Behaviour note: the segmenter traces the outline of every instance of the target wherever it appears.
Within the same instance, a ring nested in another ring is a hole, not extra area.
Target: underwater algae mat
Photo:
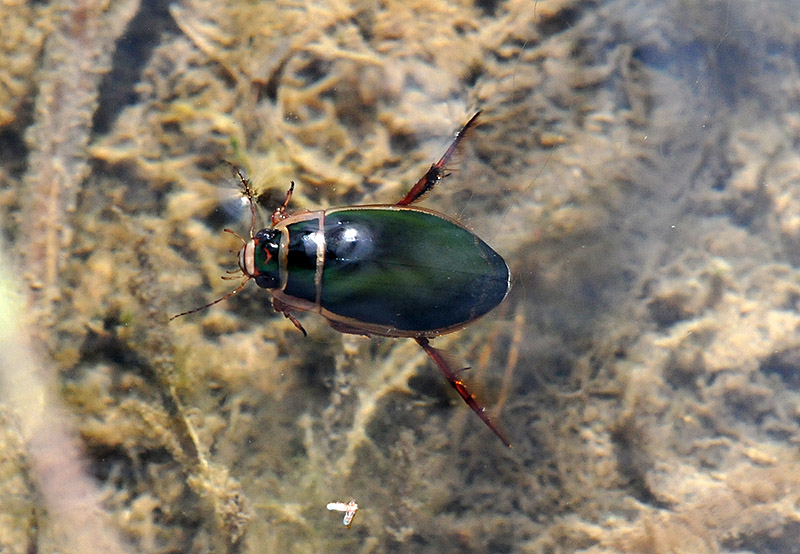
[[[1,3],[0,188],[6,268],[1,324],[0,552],[794,552],[800,539],[800,186],[800,85],[792,4],[670,1],[654,6],[630,1],[478,2],[126,2]],[[479,108],[483,114],[448,176],[422,203],[465,222],[507,259],[514,276],[512,293],[501,307],[466,329],[433,342],[470,367],[463,376],[515,444],[507,450],[462,403],[413,341],[340,336],[315,316],[301,317],[308,339],[271,309],[268,294],[253,286],[211,309],[168,323],[168,316],[203,304],[233,288],[218,277],[234,267],[237,242],[223,227],[246,233],[249,212],[236,196],[226,159],[246,170],[258,192],[263,222],[295,180],[295,209],[396,201],[440,154],[459,126]],[[352,498],[361,506],[349,529],[325,505]]]

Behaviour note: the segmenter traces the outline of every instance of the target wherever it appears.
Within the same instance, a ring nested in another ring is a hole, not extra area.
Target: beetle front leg
[[[439,161],[431,165],[426,173],[396,205],[402,206],[410,204],[419,200],[422,196],[433,188],[442,178],[446,176],[444,168],[454,154],[460,143],[470,129],[474,127],[481,112],[477,111],[461,129],[457,134],[455,138]]]
[[[276,298],[273,298],[273,308],[278,312],[283,314],[285,318],[289,319],[294,325],[297,329],[303,333],[304,337],[309,336],[299,321],[292,313],[293,309],[289,306],[282,302]]]
[[[415,338],[416,341],[438,366],[449,382],[467,404],[483,421],[506,446],[510,447],[512,445],[502,432],[497,428],[486,414],[485,407],[481,406],[473,395],[469,391],[465,383],[457,377],[439,350],[431,346],[428,339],[424,337]]]
[[[283,204],[272,213],[271,219],[273,227],[282,221],[288,218],[287,209],[288,205],[292,197],[295,184],[292,180],[290,186],[287,192]]]

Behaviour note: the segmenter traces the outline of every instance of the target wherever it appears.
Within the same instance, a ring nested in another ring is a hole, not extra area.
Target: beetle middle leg
[[[477,119],[481,112],[477,111],[470,119],[460,130],[442,157],[436,163],[432,164],[426,173],[409,191],[396,205],[402,206],[410,204],[420,199],[423,195],[429,191],[445,176],[445,167],[457,149],[460,143],[466,135],[477,123]]]
[[[275,311],[283,314],[285,318],[289,319],[294,325],[297,329],[303,333],[304,337],[308,336],[307,332],[299,321],[292,313],[293,309],[289,306],[282,302],[276,298],[273,298],[272,300]]]
[[[494,424],[486,414],[485,409],[469,391],[465,383],[457,377],[455,373],[445,359],[440,350],[431,346],[429,340],[423,336],[415,339],[416,341],[437,365],[452,386],[467,404],[500,439],[508,448],[512,445],[505,436]]]

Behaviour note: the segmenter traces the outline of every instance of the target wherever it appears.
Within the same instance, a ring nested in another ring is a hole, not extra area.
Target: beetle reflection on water
[[[491,420],[440,350],[430,345],[429,339],[463,328],[501,303],[510,289],[510,272],[503,258],[472,232],[451,218],[432,210],[411,206],[446,176],[445,167],[468,132],[477,124],[478,111],[460,130],[440,160],[433,164],[401,200],[394,204],[346,206],[291,215],[286,212],[294,187],[293,181],[282,205],[272,213],[271,227],[256,231],[255,195],[248,180],[236,170],[251,211],[250,239],[243,239],[238,261],[243,280],[235,290],[204,306],[172,316],[170,320],[207,308],[240,292],[251,279],[271,293],[275,310],[284,314],[303,334],[307,333],[292,312],[317,312],[335,329],[343,333],[413,338],[433,360],[466,403],[508,447],[510,442]]]

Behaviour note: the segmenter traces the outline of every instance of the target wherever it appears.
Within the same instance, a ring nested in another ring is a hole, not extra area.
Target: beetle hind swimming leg
[[[436,186],[441,179],[446,176],[445,167],[456,151],[459,145],[469,131],[476,125],[478,116],[482,113],[478,110],[459,131],[450,145],[439,161],[431,165],[428,170],[409,191],[396,205],[400,206],[412,204],[417,201],[425,194]]]
[[[469,391],[466,385],[456,374],[451,368],[441,351],[431,346],[429,340],[423,336],[415,339],[416,341],[436,364],[445,376],[451,385],[459,394],[466,403],[507,447],[511,447],[511,443],[486,414],[485,409]]]

